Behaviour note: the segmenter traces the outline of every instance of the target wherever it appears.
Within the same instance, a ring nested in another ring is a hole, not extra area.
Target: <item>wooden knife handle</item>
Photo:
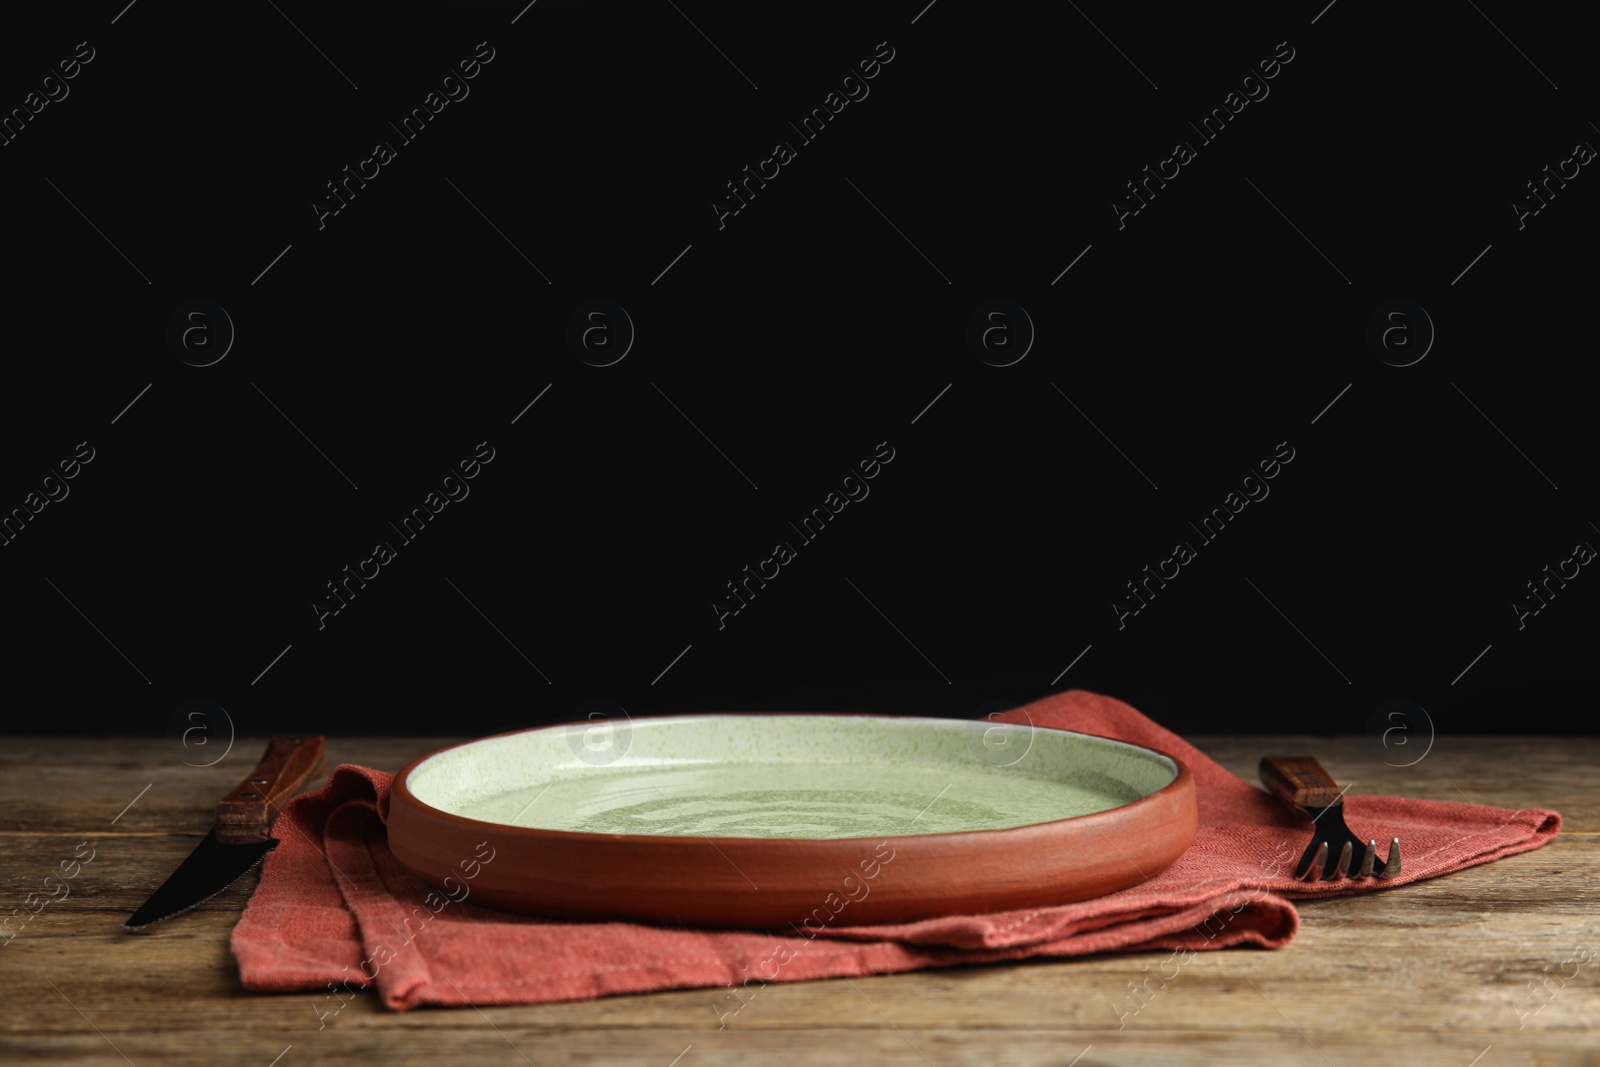
[[[1290,805],[1301,808],[1327,808],[1341,804],[1341,790],[1328,773],[1310,756],[1270,756],[1261,758],[1259,772],[1263,784],[1281,800]]]
[[[321,769],[326,740],[321,736],[303,735],[273,736],[264,755],[255,769],[218,804],[215,831],[217,840],[225,845],[267,841],[273,813],[283,805],[312,773]]]

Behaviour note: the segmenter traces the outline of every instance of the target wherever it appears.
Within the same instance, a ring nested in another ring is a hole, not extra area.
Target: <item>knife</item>
[[[289,735],[272,737],[265,754],[253,771],[217,804],[215,825],[190,855],[124,925],[127,932],[145,932],[152,923],[187,911],[222,891],[254,867],[280,842],[268,834],[273,815],[310,775],[321,772],[326,740],[322,736]]]

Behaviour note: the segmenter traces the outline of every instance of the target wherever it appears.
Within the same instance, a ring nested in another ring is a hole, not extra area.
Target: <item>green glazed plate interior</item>
[[[447,813],[488,823],[571,832],[728,838],[840,839],[1003,829],[1059,820],[1117,808],[1156,792],[1176,779],[1177,767],[1168,757],[1128,743],[1064,731],[981,721],[847,715],[696,715],[562,725],[489,738],[439,752],[414,768],[406,784],[418,800]]]

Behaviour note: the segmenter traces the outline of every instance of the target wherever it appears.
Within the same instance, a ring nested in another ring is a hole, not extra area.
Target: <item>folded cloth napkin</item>
[[[390,773],[349,765],[339,766],[322,789],[294,798],[274,825],[281,843],[265,860],[261,881],[230,939],[244,988],[257,991],[315,991],[314,1005],[324,1026],[357,989],[374,984],[386,1008],[554,1002],[676,988],[719,987],[711,1008],[725,1022],[766,982],[852,976],[1029,958],[1159,950],[1180,953],[1245,944],[1278,949],[1293,939],[1300,922],[1289,897],[1336,896],[1407,884],[1539,847],[1558,834],[1557,812],[1375,796],[1346,796],[1352,823],[1403,838],[1404,872],[1395,879],[1301,883],[1291,877],[1309,830],[1275,798],[1230,773],[1198,750],[1118,699],[1069,690],[999,716],[998,720],[1104,735],[1163,750],[1188,763],[1198,792],[1199,830],[1193,845],[1169,868],[1140,885],[1096,899],[1058,906],[976,915],[952,915],[902,924],[763,932],[670,928],[623,922],[556,921],[506,913],[445,897],[398,864],[386,845]]]

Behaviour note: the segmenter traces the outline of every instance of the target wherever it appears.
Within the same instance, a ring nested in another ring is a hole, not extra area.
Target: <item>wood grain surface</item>
[[[1559,810],[1564,833],[1546,848],[1390,892],[1300,904],[1302,932],[1286,949],[1205,952],[1163,981],[1164,952],[926,971],[904,975],[768,985],[719,1031],[712,990],[667,992],[544,1006],[384,1011],[365,993],[323,1027],[314,995],[252,995],[241,991],[226,939],[258,877],[254,873],[195,910],[136,938],[120,925],[210,828],[217,803],[259,756],[265,739],[241,739],[211,767],[170,740],[11,738],[0,758],[0,918],[19,910],[0,955],[0,1064],[298,1066],[309,1064],[622,1064],[656,1067],[739,1064],[1201,1065],[1251,1063],[1497,1067],[1508,1064],[1600,1064],[1600,739],[1443,737],[1415,767],[1391,768],[1366,739],[1276,736],[1192,739],[1231,771],[1252,782],[1263,753],[1311,752],[1351,794],[1379,793]],[[334,738],[328,740],[328,766],[349,762],[392,770],[453,738]]]

